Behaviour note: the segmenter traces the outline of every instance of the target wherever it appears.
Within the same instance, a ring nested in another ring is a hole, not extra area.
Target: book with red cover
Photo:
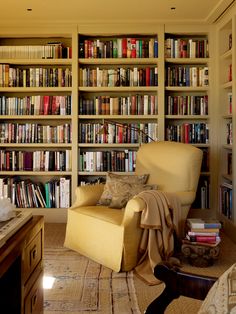
[[[217,237],[215,236],[196,236],[195,239],[196,237],[196,242],[212,243],[216,243],[217,241]]]
[[[127,40],[128,39],[124,38],[122,40],[122,58],[126,58],[127,56]]]
[[[44,105],[43,109],[44,108],[43,112],[44,110],[44,115],[48,115],[49,113],[49,96],[47,95],[46,94],[43,98],[44,102],[43,100],[44,104]]]

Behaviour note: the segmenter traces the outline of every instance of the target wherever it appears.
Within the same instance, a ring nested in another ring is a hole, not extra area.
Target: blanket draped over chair
[[[173,262],[176,260],[171,257],[174,251],[174,230],[178,236],[179,230],[179,226],[181,214],[181,205],[179,200],[174,193],[159,191],[161,190],[152,190],[148,191],[143,191],[136,196],[140,198],[146,203],[146,205],[142,212],[140,225],[143,229],[142,240],[141,238],[140,249],[141,257],[134,271],[136,275],[148,284],[151,285],[159,284],[160,282],[153,274],[154,267],[163,260]],[[177,258],[176,261],[178,263]]]

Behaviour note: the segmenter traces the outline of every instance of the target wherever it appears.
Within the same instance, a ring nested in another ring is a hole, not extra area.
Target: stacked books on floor
[[[219,244],[221,240],[220,235],[221,224],[218,220],[214,219],[189,218],[188,218],[186,223],[187,229],[186,234],[186,238],[183,240],[190,244],[204,245],[211,246],[216,246]]]

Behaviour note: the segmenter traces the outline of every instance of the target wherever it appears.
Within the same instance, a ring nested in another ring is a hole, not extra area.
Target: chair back
[[[147,144],[143,144],[139,149],[137,153],[135,174],[149,174],[148,183],[151,184],[157,184],[160,190],[171,192],[182,191],[196,191],[200,173],[203,152],[201,150],[189,144],[166,141],[159,142],[151,142]]]

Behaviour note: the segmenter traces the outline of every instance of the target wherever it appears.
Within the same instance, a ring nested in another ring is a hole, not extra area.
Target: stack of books
[[[215,246],[219,244],[221,240],[220,235],[221,224],[218,220],[214,219],[189,218],[188,218],[186,223],[187,227],[186,237],[184,240],[189,243],[194,244],[202,245]]]

